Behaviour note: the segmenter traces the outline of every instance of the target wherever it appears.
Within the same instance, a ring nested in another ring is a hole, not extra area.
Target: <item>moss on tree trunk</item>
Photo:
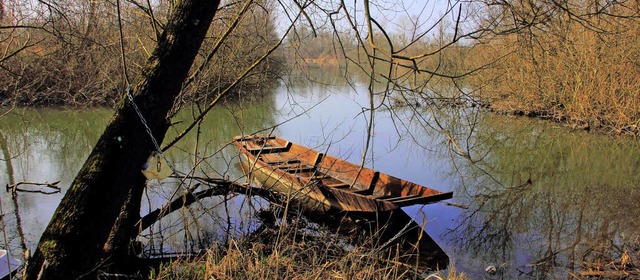
[[[112,245],[121,244],[115,239],[128,240],[135,231],[130,228],[136,217],[125,216],[116,223],[119,216],[133,207],[124,207],[127,201],[133,205],[139,205],[145,180],[140,171],[143,164],[154,148],[150,138],[128,99],[124,96],[118,110],[100,138],[55,212],[26,268],[25,279],[76,279],[85,277],[94,278],[101,265],[112,260],[113,247],[108,245],[109,250],[104,250],[110,234]],[[168,128],[167,113],[171,108],[206,33],[219,4],[219,0],[184,0],[175,2],[174,11],[153,55],[147,62],[140,81],[133,89],[134,101],[139,107],[156,139],[161,142]]]

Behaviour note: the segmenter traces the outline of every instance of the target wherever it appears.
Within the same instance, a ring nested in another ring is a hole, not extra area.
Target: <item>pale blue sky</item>
[[[449,0],[432,0],[428,1],[414,0],[370,0],[371,14],[384,28],[393,32],[397,32],[403,30],[408,27],[416,26],[419,31],[425,31],[439,20],[450,5]],[[296,5],[293,4],[292,0],[280,0],[281,2],[277,6],[279,22],[279,30],[284,31],[290,23],[283,8],[285,6],[290,16],[299,11]],[[345,0],[345,3],[349,8],[351,16],[355,16],[359,24],[363,24],[364,8],[364,0]],[[310,7],[308,15],[312,18],[316,27],[321,27],[323,22],[327,22],[325,14],[314,7]],[[316,0],[317,5],[328,10],[335,10],[338,4],[338,0]],[[340,20],[340,26],[347,27],[346,21]],[[452,15],[448,15],[450,21],[455,20]],[[333,17],[344,17],[344,11],[338,16]],[[457,14],[457,7],[454,13]]]

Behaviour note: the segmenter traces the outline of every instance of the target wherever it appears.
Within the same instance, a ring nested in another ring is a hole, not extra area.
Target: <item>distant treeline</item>
[[[406,100],[421,100],[425,103],[468,104],[469,99],[496,112],[531,116],[569,123],[578,128],[604,130],[618,134],[640,134],[640,74],[640,5],[638,0],[621,2],[599,1],[587,2],[574,0],[562,1],[506,1],[482,1],[462,7],[463,19],[458,25],[452,17],[445,18],[424,36],[417,38],[409,30],[373,34],[374,41],[384,52],[376,63],[379,71],[373,75],[376,80],[384,82],[390,67],[392,87],[391,99],[406,103]],[[307,62],[330,65],[337,57],[339,65],[346,66],[355,62],[361,64],[350,69],[366,68],[365,60],[370,59],[361,51],[369,47],[367,43],[353,41],[355,36],[332,31],[299,28],[298,36],[303,40],[294,41],[288,46],[298,46],[295,52]],[[384,51],[398,55],[389,68],[390,57]],[[419,57],[413,60],[397,59],[401,57]],[[474,11],[474,15],[464,15],[465,10]]]
[[[234,90],[241,94],[266,85],[277,79],[286,67],[303,68],[311,64],[339,66],[341,70],[362,74],[362,81],[392,82],[390,95],[400,93],[400,99],[425,100],[429,103],[466,104],[470,100],[499,112],[535,116],[574,124],[578,127],[607,129],[616,133],[640,134],[640,43],[640,9],[637,0],[624,2],[543,1],[493,1],[485,0],[459,8],[462,17],[444,16],[431,30],[415,32],[419,27],[409,20],[401,20],[401,28],[387,30],[375,29],[372,38],[379,51],[372,51],[368,35],[359,37],[353,30],[297,24],[288,35],[283,48],[274,53]],[[5,5],[0,18],[0,50],[0,105],[106,105],[115,103],[124,91],[118,17],[114,4],[92,1],[61,1],[54,4],[29,6]],[[246,15],[205,67],[201,67],[216,42],[233,20],[241,5],[227,5],[222,8],[192,72],[199,71],[200,75],[186,84],[181,98],[188,101],[208,98],[225,87],[278,40],[272,1],[262,0]],[[128,76],[134,80],[154,46],[170,10],[169,3],[160,0],[158,6],[151,7],[127,2],[122,4],[121,18]],[[373,54],[381,58],[370,64]],[[397,55],[391,59],[385,52]]]
[[[114,2],[88,1],[60,1],[49,3],[41,2],[22,5],[18,2],[9,1],[3,8],[0,24],[2,28],[0,35],[0,88],[0,105],[35,106],[102,106],[116,104],[126,89],[121,44],[120,30],[122,29],[127,76],[132,84],[136,82],[142,66],[149,57],[163,29],[168,15],[171,11],[170,1],[148,2],[144,6],[132,1],[122,1],[120,9],[120,22]],[[234,19],[241,6],[229,5],[221,8],[193,68],[191,73],[200,72],[196,79],[192,79],[184,86],[181,100],[208,99],[231,83],[244,69],[255,62],[270,47],[278,41],[273,15],[269,14],[265,1],[256,1],[239,23],[237,28],[230,34],[213,57],[209,58],[209,53]],[[271,83],[282,71],[283,59],[281,54],[275,53],[233,90],[239,93]],[[200,67],[208,59],[206,66]]]

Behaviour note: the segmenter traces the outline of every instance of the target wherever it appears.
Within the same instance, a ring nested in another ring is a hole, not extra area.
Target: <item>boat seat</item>
[[[254,155],[261,154],[279,153],[286,152],[289,150],[292,145],[292,143],[291,142],[287,142],[285,146],[262,146],[250,148],[245,146],[246,150]]]
[[[281,160],[269,161],[264,159],[264,157],[261,157],[261,160],[270,165],[278,167],[282,165],[294,165],[298,164],[298,166],[301,162],[301,161],[296,159],[292,160]]]
[[[303,167],[307,167],[308,165],[301,164],[300,162],[296,162],[294,163],[285,163],[276,165],[273,167],[280,169],[290,169]]]
[[[322,153],[318,153],[315,158],[313,162],[314,162],[313,166],[319,166],[320,163],[324,157],[324,154]]]
[[[361,189],[359,190],[353,190],[352,192],[357,194],[366,195],[371,195],[373,192],[373,190],[369,189]]]
[[[350,188],[350,185],[345,183],[339,182],[341,183],[325,184],[326,187],[340,189]]]
[[[258,139],[263,140],[268,140],[275,139],[277,138],[273,135],[259,134],[255,134],[253,135],[238,136],[234,137],[235,142],[236,141],[250,141]]]
[[[260,154],[279,153],[284,152],[287,150],[286,147],[282,146],[273,146],[269,147],[262,147],[250,148],[246,148],[247,150],[253,154]]]
[[[367,189],[354,189],[352,192],[357,194],[366,195],[368,196],[373,194],[377,183],[379,179],[380,175],[380,172],[376,171],[373,175],[372,180],[371,180]]]
[[[277,166],[277,168],[285,170],[287,172],[292,173],[296,173],[311,172],[315,171],[315,167],[311,166],[284,166],[280,165],[282,166]]]

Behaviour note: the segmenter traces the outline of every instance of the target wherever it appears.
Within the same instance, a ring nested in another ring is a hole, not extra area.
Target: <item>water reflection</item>
[[[0,181],[3,186],[9,186],[22,182],[49,182],[62,181],[59,185],[68,186],[83,162],[91,147],[97,139],[99,131],[107,120],[108,110],[52,110],[17,109],[0,119],[1,134],[0,145],[3,163],[0,167]],[[5,234],[0,242],[0,247],[9,249],[13,256],[19,258],[26,248],[34,248],[36,243],[64,193],[56,193],[49,195],[11,192],[7,190],[0,192],[0,197],[3,215],[2,220]]]
[[[273,92],[262,92],[258,101],[239,100],[226,102],[216,110],[212,110],[198,127],[166,153],[176,169],[187,176],[202,176],[218,178],[237,178],[244,181],[243,174],[233,167],[239,158],[236,149],[230,144],[234,135],[249,134],[275,125],[274,113],[275,109]],[[207,248],[217,241],[225,242],[228,238],[245,235],[253,229],[258,221],[251,218],[263,205],[260,200],[256,201],[237,194],[230,194],[226,196],[220,196],[204,199],[187,208],[175,212],[164,218],[142,233],[142,240],[146,245],[146,253],[153,256],[176,253],[192,252]],[[141,213],[143,215],[162,207],[165,202],[178,198],[186,186],[193,186],[197,182],[175,180],[151,181],[146,194],[151,198],[144,201]],[[192,111],[184,110],[172,120],[177,123],[167,135],[165,142],[171,140],[192,122],[197,113],[197,108]]]
[[[466,209],[437,204],[404,208],[446,252],[457,270],[478,278],[556,278],[578,270],[583,262],[593,263],[605,253],[621,253],[638,238],[640,209],[640,149],[636,141],[571,131],[549,123],[480,113],[472,109],[461,110],[445,107],[434,110],[441,127],[437,126],[428,108],[379,110],[375,115],[373,146],[366,161],[368,167],[442,191],[455,191],[453,202],[470,206]],[[168,151],[169,157],[178,170],[188,174],[242,179],[240,172],[233,167],[238,152],[229,145],[233,136],[263,130],[353,162],[360,162],[367,124],[363,108],[368,108],[368,91],[365,85],[341,83],[341,72],[321,71],[323,84],[300,82],[276,88],[250,101],[228,102],[210,112],[202,124],[178,145]],[[0,181],[3,185],[21,181],[52,182],[61,180],[62,193],[50,195],[17,194],[18,211],[13,205],[10,192],[2,192],[0,197],[7,239],[0,240],[0,246],[13,248],[19,255],[22,245],[16,227],[15,211],[21,217],[26,247],[33,248],[59,201],[106,124],[112,112],[106,109],[76,110],[48,110],[20,109],[0,119],[3,161],[0,165]],[[144,241],[156,251],[183,251],[206,247],[216,237],[227,234],[242,235],[255,226],[256,221],[230,218],[250,216],[261,205],[237,196],[228,200],[222,197],[208,199],[185,210],[176,212],[146,232]],[[150,183],[141,215],[160,207],[172,195],[180,183],[175,179]],[[172,120],[176,125],[165,138],[170,141],[198,114],[196,109],[183,111]],[[474,162],[454,154],[442,129],[448,131],[471,156]],[[485,275],[484,268],[489,265],[498,266],[498,275]]]
[[[622,247],[631,245],[638,236],[640,225],[637,219],[629,218],[640,215],[640,192],[637,188],[640,182],[640,150],[637,143],[631,139],[619,139],[580,132],[570,132],[565,128],[526,119],[516,119],[486,115],[476,137],[485,145],[476,146],[476,152],[490,154],[482,164],[489,174],[479,172],[477,166],[460,164],[466,177],[474,178],[474,183],[458,188],[459,199],[472,206],[457,219],[455,229],[448,235],[455,247],[466,248],[468,255],[464,261],[467,265],[478,267],[491,263],[501,267],[499,271],[506,277],[554,278],[571,273],[577,274],[581,265],[593,260],[595,251],[612,251],[613,245]],[[611,258],[619,257],[623,250],[612,254]]]
[[[0,248],[11,248],[13,256],[20,256],[25,248],[35,248],[40,236],[65,192],[103,130],[113,112],[108,109],[71,110],[45,109],[21,109],[12,111],[0,120],[1,134],[0,143],[3,153],[0,169],[0,181],[3,185],[12,185],[18,182],[48,182],[61,181],[62,192],[50,195],[27,193],[16,193],[16,204],[10,204],[14,196],[9,192],[1,192],[3,228],[11,232],[0,243]],[[237,156],[234,148],[226,148],[235,134],[250,133],[274,125],[273,112],[273,92],[266,92],[259,102],[226,102],[217,110],[213,110],[194,132],[190,134],[167,153],[176,169],[189,175],[238,178],[242,175],[230,166]],[[228,216],[243,217],[251,215],[238,213],[249,211],[243,198],[230,197],[228,201],[223,198],[208,199],[186,211],[175,213],[152,228],[146,235],[150,243],[156,242],[180,243],[170,250],[185,251],[185,244],[205,246],[213,240],[212,236],[220,236],[222,232],[236,231],[245,228],[244,221],[237,220],[231,225]],[[177,180],[166,180],[162,182],[152,181],[147,191],[141,214],[145,214],[162,205],[174,192],[181,182]],[[165,138],[171,139],[193,120],[194,114],[189,110],[183,110],[172,120],[177,123]],[[13,218],[19,208],[25,237],[20,239],[17,232],[19,220]]]

